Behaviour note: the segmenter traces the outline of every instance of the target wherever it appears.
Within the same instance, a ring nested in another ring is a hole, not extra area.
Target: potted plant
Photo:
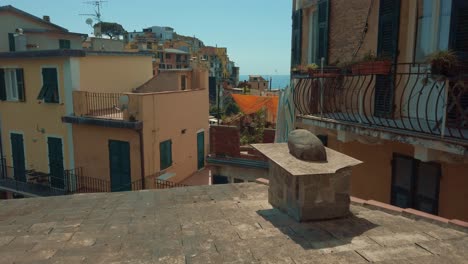
[[[319,68],[319,66],[315,64],[311,64],[307,65],[308,72],[310,77],[321,78],[329,78],[336,77],[340,74],[340,70],[338,67],[331,65],[327,66],[323,68]]]
[[[391,64],[392,64],[390,60],[384,58],[378,57],[371,51],[367,52],[362,60],[351,67],[353,74],[362,75],[370,75],[372,74],[387,75],[391,72]]]
[[[310,64],[309,64],[304,68],[306,68],[308,73],[310,77],[312,77],[318,68],[318,65],[314,63]]]
[[[340,71],[343,75],[352,74],[352,66],[356,63],[353,61],[342,61],[337,63],[337,67]]]
[[[437,80],[444,79],[448,77],[452,77],[456,75],[457,67],[459,64],[456,54],[450,50],[440,51],[435,52],[428,56],[427,62],[431,67],[431,74],[432,78]]]

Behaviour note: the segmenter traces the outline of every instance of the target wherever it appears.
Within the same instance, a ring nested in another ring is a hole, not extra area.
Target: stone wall
[[[334,63],[338,60],[342,62],[351,60],[351,56],[358,46],[365,24],[366,19],[372,0],[330,0],[329,43],[329,63]],[[361,57],[364,53],[370,51],[368,50],[376,51],[377,34],[378,24],[378,15],[379,1],[374,1],[369,19],[369,28],[364,40],[364,44],[360,50],[357,57]]]

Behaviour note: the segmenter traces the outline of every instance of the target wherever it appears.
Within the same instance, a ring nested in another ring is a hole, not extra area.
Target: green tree
[[[230,101],[226,106],[224,111],[225,113],[225,115],[229,116],[237,114],[240,112],[240,108],[239,107],[234,101]]]
[[[95,23],[94,28],[99,28],[100,26],[100,30],[101,34],[107,35],[110,39],[119,39],[121,35],[122,37],[126,32],[122,25],[118,24],[119,23],[105,22],[100,22],[96,24]]]

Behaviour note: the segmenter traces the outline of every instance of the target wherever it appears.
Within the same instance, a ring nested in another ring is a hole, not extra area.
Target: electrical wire
[[[365,25],[361,34],[361,38],[359,42],[358,46],[352,55],[352,60],[354,60],[362,47],[363,43],[364,43],[365,37],[368,31],[369,25],[369,18],[373,7],[374,1],[375,0],[370,0],[370,3],[367,16],[366,19]]]

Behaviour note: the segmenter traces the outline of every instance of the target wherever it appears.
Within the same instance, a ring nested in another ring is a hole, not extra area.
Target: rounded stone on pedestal
[[[290,132],[288,142],[288,146],[290,154],[299,159],[307,161],[313,161],[320,162],[327,161],[327,157],[325,148],[322,142],[319,138],[309,131],[304,129],[297,129]]]

